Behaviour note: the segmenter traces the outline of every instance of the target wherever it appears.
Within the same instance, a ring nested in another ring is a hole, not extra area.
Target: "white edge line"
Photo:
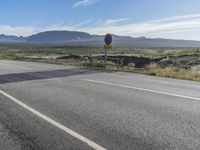
[[[34,109],[20,101],[8,94],[1,90],[0,89],[0,93],[11,100],[24,108],[30,112],[34,114],[40,118],[46,121],[56,127],[60,129],[74,137],[85,143],[91,147],[96,150],[106,150],[105,148],[99,145],[83,136],[75,132],[63,125],[57,122],[43,114]]]
[[[84,81],[95,83],[103,84],[105,85],[116,86],[126,88],[138,90],[143,91],[155,93],[166,95],[177,97],[189,99],[200,101],[200,98],[187,96],[177,94],[164,92],[160,91],[153,90],[149,89],[141,88],[130,86],[123,85],[114,83],[112,83],[101,81],[86,79],[81,79]]]

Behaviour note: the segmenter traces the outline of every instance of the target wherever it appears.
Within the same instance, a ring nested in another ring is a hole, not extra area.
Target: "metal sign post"
[[[106,68],[107,60],[107,53],[108,49],[112,49],[112,44],[111,46],[112,40],[112,35],[111,34],[107,34],[105,37],[104,41],[105,41],[104,49],[105,53],[104,59],[105,65]]]
[[[104,48],[105,52],[105,54],[104,58],[105,56],[104,61],[106,67],[107,61],[107,50],[108,49]]]

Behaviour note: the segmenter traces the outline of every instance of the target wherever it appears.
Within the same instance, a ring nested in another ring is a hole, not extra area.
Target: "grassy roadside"
[[[170,58],[171,64],[160,64],[154,62],[142,68],[136,68],[134,64],[131,63],[127,65],[120,64],[119,71],[123,71],[130,72],[139,73],[157,76],[173,78],[189,80],[200,81],[200,58],[190,57],[186,55],[195,54],[200,54],[200,48],[192,48],[184,49],[186,48],[172,49],[154,49],[122,48],[116,48],[110,52],[109,50],[109,55],[129,55],[140,56],[138,57],[144,56],[150,58],[156,58],[165,57]],[[36,45],[4,44],[0,44],[0,59],[28,61],[35,61],[47,63],[52,63],[65,65],[72,66],[91,67],[100,68],[104,68],[104,60],[95,59],[91,62],[88,58],[103,54],[102,48],[96,47],[97,48],[89,47],[77,47],[63,46],[55,45],[57,46],[40,45]],[[117,69],[116,64],[108,60],[107,70],[116,71]],[[58,59],[56,58],[69,56],[73,54],[79,56],[78,58],[68,58]],[[170,57],[176,56],[180,56],[178,55],[187,56],[182,58],[172,58]],[[89,56],[85,57],[82,56]]]
[[[181,79],[197,81],[200,81],[200,72],[192,72],[191,70],[187,70],[182,68],[178,68],[173,66],[165,67],[167,68],[162,68],[156,65],[157,64],[154,64],[150,65],[150,66],[148,70],[148,74],[162,77],[174,78]]]
[[[105,69],[110,71],[114,71],[129,72],[136,73],[145,74],[153,76],[165,77],[172,78],[188,80],[196,81],[200,81],[200,72],[193,71],[182,68],[179,68],[174,66],[170,66],[163,68],[156,64],[149,64],[151,65],[144,67],[146,68],[136,68],[133,66],[120,66],[117,71],[117,65],[111,62],[108,62],[106,69],[103,62],[97,62],[91,63],[87,61],[65,60],[58,60],[60,61],[53,59],[18,59],[16,60],[27,61],[32,61],[45,63],[56,64],[64,65],[69,66],[87,67],[91,67],[97,69]]]
[[[127,66],[127,67],[120,68],[119,71],[131,72],[145,74],[154,76],[163,77],[172,78],[188,80],[196,81],[200,81],[200,72],[192,72],[192,71],[181,68],[182,69],[172,66],[171,66],[164,68],[159,67],[157,64],[149,64],[151,65],[144,67],[146,68],[136,68]],[[113,67],[108,67],[109,70],[116,70],[116,67],[112,68]]]

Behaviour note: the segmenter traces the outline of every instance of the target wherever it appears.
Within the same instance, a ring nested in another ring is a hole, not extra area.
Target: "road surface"
[[[135,149],[140,150],[170,149],[195,150],[199,149],[200,145],[200,83],[196,82],[164,78],[135,74],[130,73],[95,71],[91,69],[28,62],[8,61],[0,60],[0,149],[5,150],[31,149],[44,150],[65,150],[70,149],[79,150],[100,149],[127,150],[131,150]]]

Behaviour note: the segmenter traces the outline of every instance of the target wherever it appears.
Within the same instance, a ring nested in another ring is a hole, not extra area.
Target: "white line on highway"
[[[87,79],[83,79],[83,81],[85,81],[89,82],[102,84],[107,85],[120,87],[132,89],[143,91],[156,93],[166,95],[177,97],[189,99],[196,100],[200,101],[200,98],[188,96],[181,95],[172,93],[165,92],[159,91],[148,89],[136,87],[124,85],[113,83],[112,83],[101,81]]]
[[[42,119],[46,121],[56,127],[60,129],[74,137],[85,143],[96,150],[106,150],[105,148],[99,145],[83,136],[75,132],[63,125],[57,122],[43,114],[34,109],[20,101],[8,94],[1,90],[0,89],[0,93],[11,100],[24,108],[37,116]]]

